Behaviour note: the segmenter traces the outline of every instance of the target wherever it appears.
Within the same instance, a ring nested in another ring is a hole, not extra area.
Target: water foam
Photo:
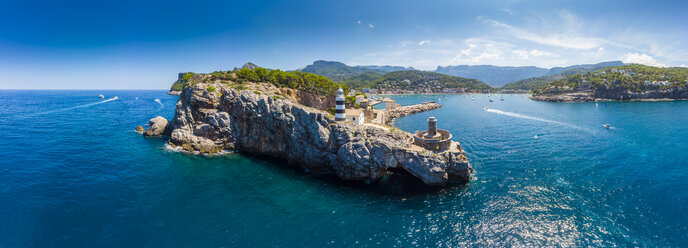
[[[159,103],[161,107],[165,107],[164,106],[161,101],[160,99],[155,99],[154,101],[158,103],[158,105]]]
[[[40,115],[57,112],[72,110],[76,109],[89,107],[101,104],[112,101],[117,100],[118,98],[116,95],[115,97],[98,102],[81,105],[76,106],[72,107],[65,108],[52,110],[44,112],[36,113],[36,115]]]
[[[536,117],[526,115],[512,112],[501,111],[501,110],[485,108],[485,111],[492,113],[508,116],[517,118],[533,120],[543,122],[560,125],[565,126],[576,129],[585,130],[583,131],[588,131],[588,130],[578,126],[570,124],[552,120]],[[537,135],[536,138],[537,140]]]

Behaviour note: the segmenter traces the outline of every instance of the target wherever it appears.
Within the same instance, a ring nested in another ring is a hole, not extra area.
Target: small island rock
[[[157,116],[149,121],[149,128],[142,134],[145,136],[154,136],[169,135],[168,120],[165,118],[161,116]]]

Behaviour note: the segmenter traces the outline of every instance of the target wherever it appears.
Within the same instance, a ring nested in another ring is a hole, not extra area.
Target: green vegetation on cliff
[[[372,69],[365,67],[351,67],[339,62],[317,61],[300,71],[292,71],[270,70],[248,63],[241,68],[237,68],[231,71],[217,71],[207,74],[196,74],[192,73],[180,74],[179,79],[172,85],[172,90],[181,90],[187,84],[209,80],[228,83],[259,82],[267,82],[278,86],[301,90],[324,95],[335,95],[337,90],[340,86],[346,93],[351,88],[361,90],[366,87],[380,93],[432,93],[479,92],[493,89],[479,80],[450,76],[439,73],[415,70],[406,70],[383,73],[382,69],[390,70],[397,69],[411,69],[400,67],[373,67],[381,70]]]
[[[293,72],[287,72],[279,70],[270,70],[260,67],[255,67],[253,70],[245,67],[232,71],[217,71],[207,74],[198,74],[189,73],[184,76],[181,81],[181,85],[192,84],[196,82],[207,81],[218,81],[224,83],[228,83],[233,82],[238,84],[237,88],[245,88],[240,85],[249,82],[265,82],[273,84],[280,87],[284,87],[301,90],[322,95],[336,95],[337,90],[341,87],[346,93],[350,89],[345,85],[335,83],[326,77],[309,73],[297,71]]]
[[[415,70],[410,70],[408,71],[399,71],[388,73],[377,79],[367,84],[366,87],[384,90],[403,90],[421,92],[441,92],[446,89],[453,90],[460,88],[462,88],[466,91],[482,91],[491,89],[493,88],[477,79],[469,79],[451,76],[439,73]]]
[[[195,73],[189,72],[187,73],[180,73],[178,80],[174,82],[170,89],[172,91],[181,91],[186,83],[194,74]]]
[[[614,90],[614,92],[632,92],[641,93],[647,91],[665,90],[681,88],[684,89],[688,86],[688,68],[662,68],[633,64],[634,65],[617,66],[594,72],[588,72],[584,74],[578,74],[566,77],[541,86],[533,91],[533,95],[549,95],[581,91],[607,91]]]
[[[616,66],[622,66],[624,62],[618,61],[611,61],[609,62],[604,62],[596,64],[577,65],[566,67],[557,67],[551,68],[549,72],[543,76],[524,79],[504,85],[501,89],[506,90],[533,90],[544,86],[553,81],[566,78],[567,76],[571,76],[577,74],[585,74],[585,73],[597,71]]]

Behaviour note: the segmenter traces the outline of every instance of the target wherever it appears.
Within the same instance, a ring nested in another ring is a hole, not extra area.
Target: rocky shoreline
[[[388,126],[371,124],[357,125],[350,122],[335,122],[333,116],[325,111],[309,106],[313,102],[291,97],[280,90],[258,84],[249,89],[236,89],[229,85],[218,83],[199,83],[185,88],[181,93],[173,120],[164,128],[156,127],[156,131],[163,130],[161,135],[169,135],[169,145],[190,152],[212,154],[228,150],[237,151],[279,159],[312,172],[333,174],[344,180],[373,182],[395,173],[410,175],[431,186],[441,186],[456,182],[467,182],[473,170],[459,142],[452,142],[450,149],[440,152],[433,152],[414,145],[412,134]],[[387,114],[393,117],[439,108],[439,104],[433,102],[400,108]],[[151,120],[150,127],[163,122]]]
[[[532,95],[529,97],[531,100],[552,102],[586,102],[609,101],[663,101],[688,100],[688,89],[682,88],[676,88],[664,90],[655,90],[636,92],[624,89],[612,88],[607,88],[598,90],[567,92],[558,94],[546,94]]]
[[[554,95],[532,95],[528,98],[536,101],[557,102],[592,102],[598,100],[590,93],[577,92],[573,93],[570,93]]]

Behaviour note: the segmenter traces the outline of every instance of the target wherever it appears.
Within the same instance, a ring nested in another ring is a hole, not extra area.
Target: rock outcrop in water
[[[161,116],[157,116],[149,121],[149,128],[143,132],[144,137],[145,136],[154,136],[169,135],[171,126],[168,125],[168,120],[165,118]]]
[[[411,134],[390,127],[368,124],[359,126],[348,122],[334,122],[332,115],[324,111],[304,105],[295,95],[283,94],[282,89],[253,83],[252,89],[239,90],[225,84],[199,83],[183,89],[176,107],[175,117],[171,123],[170,146],[180,147],[187,151],[212,154],[224,150],[237,150],[248,153],[273,157],[312,171],[333,173],[345,180],[377,180],[390,173],[407,172],[428,185],[444,185],[451,181],[467,181],[472,169],[458,142],[452,142],[451,149],[437,154],[413,145]],[[258,87],[263,91],[255,91]]]

